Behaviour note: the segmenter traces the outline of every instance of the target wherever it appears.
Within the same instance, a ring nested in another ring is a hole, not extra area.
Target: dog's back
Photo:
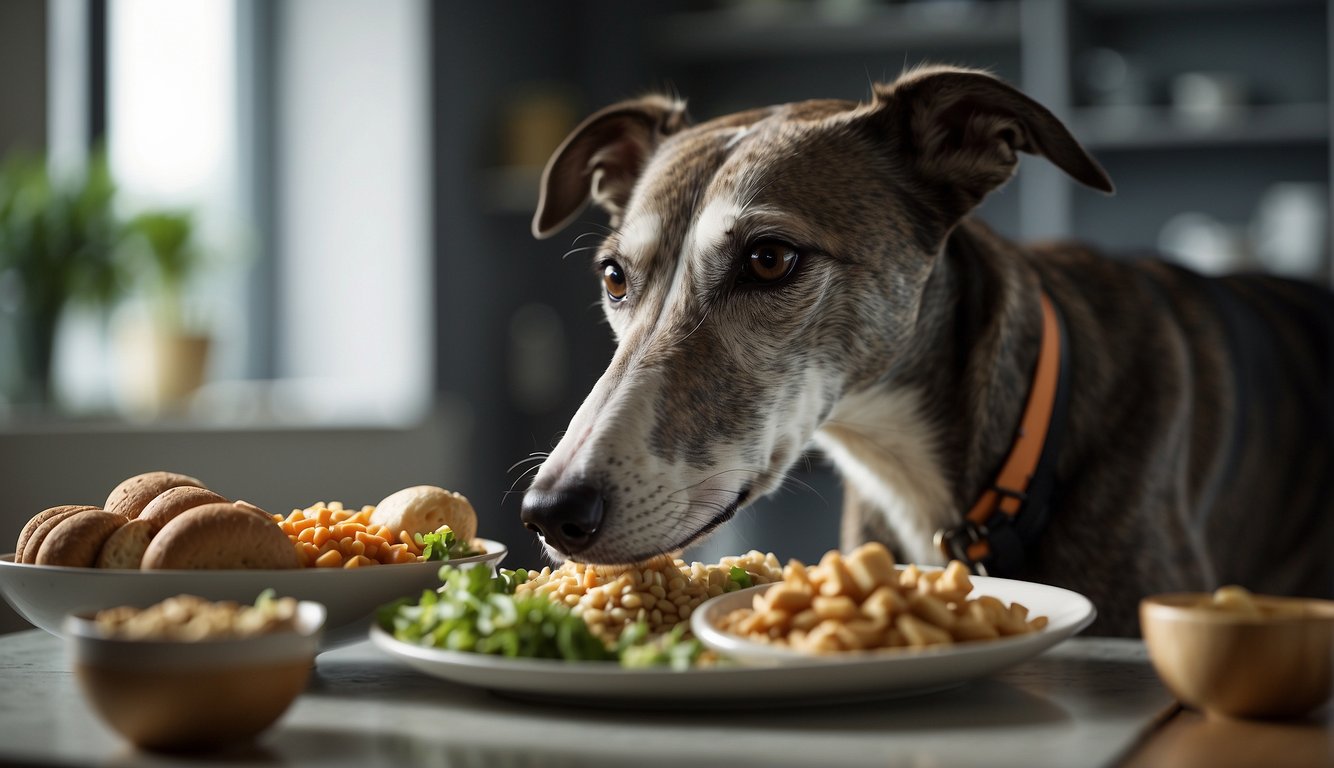
[[[1312,285],[1264,275],[1236,275],[1211,280],[1189,275],[1180,279],[1197,295],[1203,294],[1225,332],[1234,393],[1233,438],[1225,448],[1223,480],[1212,504],[1196,510],[1221,583],[1245,583],[1267,592],[1328,597],[1334,589],[1334,431],[1334,295]]]
[[[1211,279],[1157,260],[1113,261],[1074,247],[1035,248],[1032,264],[1067,315],[1073,315],[1071,351],[1082,377],[1071,403],[1072,443],[1061,460],[1063,480],[1055,498],[1052,545],[1044,555],[1076,570],[1079,551],[1124,559],[1126,569],[1173,568],[1175,564],[1203,562],[1199,572],[1184,571],[1174,580],[1183,590],[1236,582],[1266,593],[1331,596],[1334,586],[1334,430],[1334,294],[1313,285],[1266,275],[1235,275]],[[1134,508],[1163,516],[1180,509],[1189,517],[1177,520],[1139,520],[1125,512]],[[1061,519],[1061,509],[1080,510],[1079,520]],[[1088,544],[1069,553],[1069,537]],[[1180,536],[1156,535],[1165,526]]]

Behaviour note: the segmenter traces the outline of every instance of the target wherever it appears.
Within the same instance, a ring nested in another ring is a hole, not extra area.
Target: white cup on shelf
[[[1328,255],[1328,230],[1330,203],[1327,185],[1314,182],[1284,182],[1272,185],[1261,196],[1251,227],[1251,238],[1257,259],[1262,267],[1268,271],[1285,276],[1310,279],[1320,274]]]

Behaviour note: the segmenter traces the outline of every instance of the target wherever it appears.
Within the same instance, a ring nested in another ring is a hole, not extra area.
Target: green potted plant
[[[0,318],[9,334],[0,341],[0,394],[12,402],[49,406],[52,400],[52,364],[55,336],[61,315],[69,301],[82,300],[104,308],[110,306],[125,289],[114,254],[123,231],[112,209],[115,191],[103,152],[93,155],[84,174],[72,179],[53,179],[42,156],[12,153],[0,167]]]

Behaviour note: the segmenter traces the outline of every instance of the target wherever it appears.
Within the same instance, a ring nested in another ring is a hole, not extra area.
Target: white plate
[[[1049,626],[1033,634],[926,650],[798,659],[784,666],[703,668],[678,672],[665,669],[628,670],[608,662],[568,662],[534,659],[516,659],[430,648],[399,641],[376,626],[371,629],[371,638],[378,647],[425,673],[447,680],[518,696],[588,705],[632,706],[721,705],[741,702],[771,706],[807,704],[814,700],[845,700],[908,695],[948,687],[996,672],[1037,655],[1086,627],[1096,615],[1092,604],[1082,595],[1055,587],[996,578],[973,577],[974,595],[990,594],[1007,602],[1018,601],[1029,607],[1032,615],[1048,615]],[[703,604],[695,614],[710,613],[713,606],[748,605],[754,589],[730,593]]]
[[[441,561],[372,566],[355,569],[218,570],[125,570],[15,564],[11,553],[0,558],[0,594],[26,620],[55,635],[63,636],[62,625],[66,615],[125,605],[144,607],[176,594],[193,594],[207,599],[250,602],[267,587],[279,595],[323,603],[328,612],[322,648],[327,648],[364,638],[369,617],[379,605],[404,596],[417,596],[421,590],[438,587]],[[483,564],[494,569],[508,552],[501,542],[479,539],[487,554],[454,560],[448,564],[465,566]]]

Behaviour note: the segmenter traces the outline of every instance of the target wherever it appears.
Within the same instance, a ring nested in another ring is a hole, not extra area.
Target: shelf
[[[1183,118],[1166,107],[1087,107],[1074,110],[1069,124],[1077,139],[1090,150],[1106,151],[1265,146],[1292,144],[1311,145],[1327,142],[1329,135],[1329,106],[1319,103],[1249,106],[1233,117],[1206,126]]]
[[[952,48],[1018,45],[1020,36],[1019,6],[1017,1],[1003,0],[988,3],[948,2],[868,7],[864,12],[847,18],[830,17],[807,5],[761,13],[747,13],[732,9],[686,13],[669,17],[661,24],[659,40],[662,54],[679,59],[713,59],[872,52],[906,48]]]
[[[1081,10],[1102,15],[1129,13],[1142,13],[1200,11],[1263,11],[1284,8],[1310,7],[1314,9],[1323,9],[1325,3],[1320,0],[1078,0],[1075,6]]]

